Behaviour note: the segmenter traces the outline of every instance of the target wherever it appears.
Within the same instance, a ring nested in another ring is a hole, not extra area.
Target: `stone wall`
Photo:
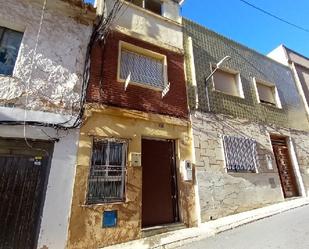
[[[204,114],[197,112],[191,115],[193,126],[194,143],[196,162],[196,172],[199,194],[202,222],[260,207],[277,202],[284,201],[284,197],[281,188],[278,171],[273,153],[269,134],[279,134],[285,136],[291,137],[295,150],[306,191],[308,191],[309,163],[309,142],[306,138],[309,134],[304,132],[286,129],[259,123],[255,123],[242,119],[236,119],[229,116],[210,114]],[[222,139],[222,135],[230,135],[234,136],[252,138],[257,141],[258,166],[258,173],[227,173],[225,166],[225,159]],[[267,154],[272,158],[272,170],[267,164]],[[300,179],[300,186],[302,182]]]
[[[42,25],[40,28],[40,20],[42,12],[42,4],[34,3],[30,1],[14,0],[0,0],[0,26],[23,32],[23,37],[15,67],[12,77],[4,76],[0,76],[0,105],[4,106],[25,108],[27,93],[28,95],[27,109],[69,114],[74,110],[78,109],[81,95],[82,75],[84,66],[86,51],[92,29],[92,24],[84,25],[64,13],[54,10],[54,7],[48,5],[44,15]],[[66,6],[67,11],[70,11],[70,5]]]

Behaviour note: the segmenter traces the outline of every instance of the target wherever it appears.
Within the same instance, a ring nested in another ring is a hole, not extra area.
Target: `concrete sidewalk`
[[[309,205],[309,198],[300,198],[288,201],[241,213],[229,216],[212,221],[203,223],[198,227],[183,229],[175,231],[144,238],[137,240],[112,246],[106,247],[103,249],[139,249],[168,248],[175,248],[191,242],[212,236],[216,234],[242,225],[261,219],[281,213],[301,206]]]

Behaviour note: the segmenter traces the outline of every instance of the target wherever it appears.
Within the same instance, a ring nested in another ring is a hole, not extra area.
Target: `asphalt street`
[[[178,248],[181,249],[279,249],[309,249],[309,206],[298,208],[267,218],[215,235],[215,236],[191,243]]]

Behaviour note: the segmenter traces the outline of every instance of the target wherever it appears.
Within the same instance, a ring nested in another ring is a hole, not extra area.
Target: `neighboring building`
[[[76,249],[83,248],[96,248],[124,242],[172,229],[196,225],[195,199],[194,182],[190,179],[192,154],[192,139],[188,111],[184,65],[183,39],[179,1],[171,0],[162,1],[152,0],[120,2],[123,4],[117,13],[108,36],[103,38],[103,42],[94,44],[91,59],[91,72],[84,118],[85,122],[81,128],[76,177],[74,187],[72,213],[70,220],[68,248]],[[96,2],[99,14],[106,10],[104,14],[107,20],[113,6],[117,6],[115,0]],[[103,26],[99,33],[107,30]]]
[[[281,45],[275,49],[268,54],[269,57],[285,65],[290,66],[294,74],[295,80],[296,81],[299,92],[305,105],[307,114],[309,115],[309,58],[294,51],[288,48],[283,45]]]
[[[27,248],[63,249],[66,245],[68,226],[72,197],[79,130],[73,125],[78,118],[82,96],[84,66],[87,48],[92,30],[93,23],[96,14],[94,8],[84,4],[78,0],[74,1],[0,0],[0,143],[0,248]]]
[[[260,207],[273,203],[283,201],[287,198],[307,196],[309,189],[309,151],[308,130],[309,126],[304,105],[299,94],[290,68],[250,49],[188,20],[183,20],[184,30],[184,44],[186,52],[186,72],[191,111],[191,116],[194,138],[196,172],[201,222]],[[209,80],[206,87],[205,79],[210,76],[213,70],[217,70]],[[231,56],[230,60],[225,59],[218,67],[217,63],[227,56]]]

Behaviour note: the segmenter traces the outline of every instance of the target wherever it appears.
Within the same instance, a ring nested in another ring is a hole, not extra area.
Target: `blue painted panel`
[[[117,225],[117,211],[115,210],[111,210],[113,211],[104,211],[103,216],[102,227],[105,228],[109,228],[116,227]]]

